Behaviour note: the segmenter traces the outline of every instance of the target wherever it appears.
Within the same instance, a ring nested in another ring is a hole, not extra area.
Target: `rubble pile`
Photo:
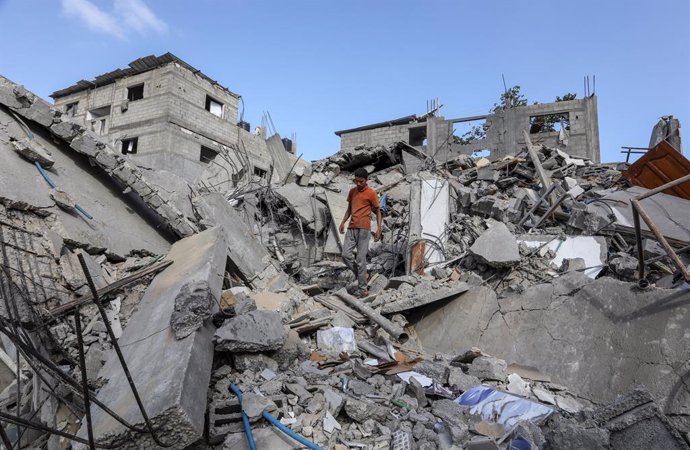
[[[568,155],[566,149],[534,145],[526,133],[524,152],[496,160],[460,155],[440,161],[403,141],[390,146],[361,146],[306,165],[295,165],[279,184],[255,174],[223,191],[201,181],[183,194],[162,189],[161,175],[135,165],[94,134],[69,121],[25,89],[3,78],[0,84],[0,150],[4,152],[0,181],[0,338],[0,415],[3,443],[32,448],[89,448],[89,442],[120,448],[249,448],[247,427],[259,448],[482,449],[653,448],[687,448],[690,441],[690,351],[684,343],[690,320],[687,281],[655,231],[667,238],[686,268],[690,262],[686,252],[690,239],[689,200],[663,192],[654,197],[656,227],[636,228],[631,202],[644,192],[625,177],[627,165],[601,164]],[[367,298],[354,298],[355,279],[340,260],[343,237],[336,227],[344,217],[354,169],[366,168],[384,213],[382,241],[370,243]],[[171,185],[182,181],[167,173]]]

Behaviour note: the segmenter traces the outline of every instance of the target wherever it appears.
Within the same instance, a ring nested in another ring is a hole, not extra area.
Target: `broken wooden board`
[[[635,185],[649,189],[653,189],[682,177],[690,173],[690,161],[665,141],[662,141],[633,164],[628,169],[622,173],[622,176]],[[668,189],[663,193],[690,200],[690,183],[684,183]]]

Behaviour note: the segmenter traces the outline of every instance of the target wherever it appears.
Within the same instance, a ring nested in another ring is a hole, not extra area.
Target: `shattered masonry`
[[[398,448],[687,449],[690,442],[690,348],[686,345],[690,319],[689,263],[690,209],[678,121],[666,116],[653,129],[649,153],[633,164],[600,164],[595,97],[515,108],[476,118],[444,119],[434,112],[338,132],[342,147],[334,156],[309,163],[294,156],[295,143],[235,121],[240,97],[170,53],[141,58],[120,69],[54,92],[54,107],[8,79],[0,78],[0,388],[0,423],[9,441],[28,448],[87,448],[90,422],[96,443],[126,448],[248,448],[241,415],[245,411],[258,448],[287,449],[304,447],[268,423],[265,413],[321,448]],[[342,237],[336,228],[344,214],[354,169],[365,167],[384,207],[383,240],[369,245],[369,298],[352,298],[355,279],[340,260]],[[464,145],[450,138],[455,123],[479,119],[490,123],[485,139]],[[544,113],[563,118],[562,132],[539,131]],[[83,355],[90,397],[90,421],[86,419],[80,359]],[[634,222],[636,200],[654,190],[663,191],[638,201],[653,221]],[[116,350],[120,349],[137,395],[125,375]],[[83,336],[80,346],[74,314],[80,314]],[[489,157],[470,156],[480,148],[491,151]],[[38,429],[11,422],[17,416]],[[93,289],[103,308],[103,316],[94,303]]]

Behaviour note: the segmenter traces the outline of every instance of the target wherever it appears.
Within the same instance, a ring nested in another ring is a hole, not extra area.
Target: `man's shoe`
[[[359,291],[358,289],[356,296],[361,299],[361,298],[365,298],[369,296],[369,291],[365,289],[360,289]]]

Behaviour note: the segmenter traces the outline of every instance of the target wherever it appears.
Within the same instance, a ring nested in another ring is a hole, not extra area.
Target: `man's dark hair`
[[[364,168],[359,168],[354,171],[354,176],[356,177],[360,177],[366,179],[368,179],[368,173],[366,169]]]

